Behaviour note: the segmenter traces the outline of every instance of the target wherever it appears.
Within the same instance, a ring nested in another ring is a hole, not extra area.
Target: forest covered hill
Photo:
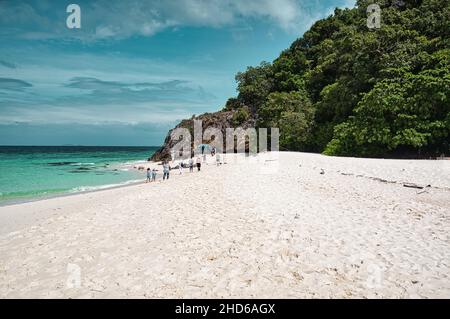
[[[236,75],[238,96],[229,99],[222,111],[211,114],[205,114],[194,118],[206,120],[209,126],[214,126],[214,119],[219,119],[221,127],[254,126],[280,128],[280,146],[281,150],[320,152],[328,155],[374,157],[424,157],[450,154],[450,0],[358,0],[354,9],[336,9],[333,15],[318,21],[300,38],[271,63],[264,62]],[[368,16],[367,7],[375,3],[381,7],[381,19],[380,28],[368,28],[367,23]],[[173,143],[169,134],[162,149],[153,156],[153,161],[169,157],[168,149]],[[180,126],[192,128],[192,119],[181,122]]]

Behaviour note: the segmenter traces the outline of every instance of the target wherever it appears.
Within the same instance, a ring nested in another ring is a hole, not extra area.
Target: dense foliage
[[[251,67],[236,76],[238,84],[238,97],[228,100],[226,110],[237,110],[235,125],[251,116],[255,118],[260,127],[280,127],[280,146],[285,149],[321,152],[332,155],[367,156],[418,156],[450,154],[450,0],[380,0],[374,1],[360,0],[354,9],[336,9],[334,15],[317,22],[301,38],[297,40],[272,63],[263,62],[259,67]],[[381,29],[371,29],[367,27],[367,5],[377,3],[381,8]]]

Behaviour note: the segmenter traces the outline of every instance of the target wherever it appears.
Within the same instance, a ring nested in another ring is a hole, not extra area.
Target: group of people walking
[[[157,173],[157,171],[154,167],[153,169],[147,168],[147,177],[146,182],[152,182],[156,181]],[[163,180],[169,179],[170,173],[170,169],[171,169],[167,161],[163,162]]]
[[[197,169],[197,171],[201,171],[202,159],[198,155],[194,162],[194,157],[190,158],[187,164],[182,161],[180,161],[178,165],[179,173],[181,175],[184,167],[185,168],[189,167],[189,172],[193,172],[195,166]],[[169,179],[170,175],[170,170],[172,169],[169,164],[168,161],[164,161],[162,165],[163,169],[163,180]],[[153,169],[147,168],[147,178],[146,182],[152,182],[156,181],[157,171],[154,167]],[[219,165],[220,161],[220,155],[215,153],[216,157],[217,165]],[[204,161],[206,162],[205,154],[204,156]]]
[[[185,165],[183,161],[180,162],[179,165],[180,174],[182,174],[182,168],[186,166],[186,167],[189,167],[189,171],[192,172],[194,171],[194,159],[192,156],[189,160],[187,165]],[[197,167],[197,171],[200,171],[201,169],[201,160],[199,156],[198,156],[195,161],[195,166]]]

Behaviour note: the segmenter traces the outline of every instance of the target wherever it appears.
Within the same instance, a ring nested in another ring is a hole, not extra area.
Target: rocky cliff
[[[189,130],[191,134],[191,146],[194,150],[194,120],[201,120],[203,133],[207,128],[211,127],[219,129],[222,133],[223,137],[223,145],[225,145],[226,132],[226,128],[241,127],[245,129],[249,127],[253,127],[255,124],[255,117],[250,114],[245,118],[238,118],[238,112],[235,110],[224,110],[213,113],[205,113],[198,116],[194,116],[190,119],[183,120],[174,128],[169,131],[161,148],[148,159],[150,161],[156,161],[171,160],[171,150],[178,141],[174,141],[171,137],[171,133],[178,128],[185,128]],[[212,140],[203,140],[202,143],[208,144]]]

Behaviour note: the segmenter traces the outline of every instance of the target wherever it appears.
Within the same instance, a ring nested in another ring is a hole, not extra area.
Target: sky
[[[229,97],[237,96],[235,74],[263,61],[271,62],[317,20],[331,15],[335,8],[354,7],[354,0],[214,0],[99,0],[83,1],[39,0],[35,1],[0,0],[0,145],[109,145],[150,146],[161,145],[168,131],[182,119],[207,112],[213,112],[221,109]],[[66,11],[68,4],[77,4],[80,9],[81,28],[68,29],[66,22],[69,15]]]

